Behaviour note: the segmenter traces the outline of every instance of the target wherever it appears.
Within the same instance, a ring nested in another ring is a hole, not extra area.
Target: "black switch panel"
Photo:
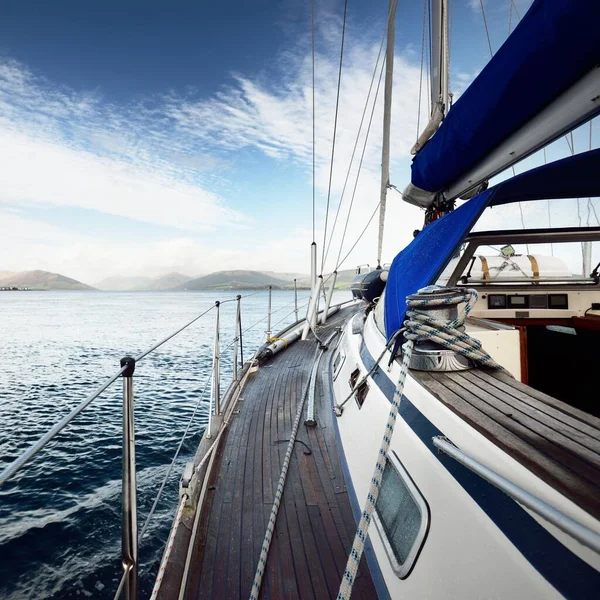
[[[541,294],[539,295],[531,295],[529,298],[529,308],[534,309],[548,309],[548,296],[545,294]]]
[[[549,309],[568,309],[568,294],[549,294]]]
[[[508,301],[508,308],[521,309],[529,307],[529,297],[521,295],[509,295],[507,299]]]
[[[488,294],[488,309],[506,309],[506,294]]]

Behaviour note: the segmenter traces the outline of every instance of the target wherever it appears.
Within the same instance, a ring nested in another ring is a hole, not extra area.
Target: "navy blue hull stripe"
[[[400,407],[400,415],[435,457],[481,508],[510,541],[542,576],[564,596],[571,599],[588,599],[596,596],[600,587],[600,573],[573,553],[539,524],[509,496],[448,456],[438,451],[433,444],[432,438],[444,434],[433,425],[404,395]],[[378,365],[371,376],[374,382],[391,403],[396,385]],[[359,355],[368,371],[375,366],[375,361],[363,341]],[[482,544],[481,553],[484,561],[486,548]],[[457,539],[457,552],[461,546]]]
[[[356,492],[353,485],[341,439],[337,421],[337,417],[333,414],[333,419],[337,442],[342,468],[354,519],[358,526],[361,515],[361,508],[358,502]],[[391,600],[384,578],[381,572],[377,558],[375,554],[369,536],[367,539],[364,548],[364,553],[375,589],[380,600]],[[336,353],[332,352],[329,362],[329,377],[330,397],[334,400],[332,375],[333,371],[332,366],[333,357]]]

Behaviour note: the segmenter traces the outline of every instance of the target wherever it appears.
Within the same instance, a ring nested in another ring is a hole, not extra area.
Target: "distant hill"
[[[58,274],[40,270],[34,270],[0,275],[0,287],[11,287],[28,288],[36,290],[93,290],[94,288],[74,279]]]
[[[299,280],[309,280],[310,276],[305,273],[298,273],[286,272],[282,273],[270,271],[261,271],[261,273],[280,279],[291,282],[295,279]]]
[[[183,284],[192,280],[194,278],[178,273],[174,272],[152,279],[149,284],[149,286],[145,289],[154,290],[171,290],[177,288]]]
[[[336,289],[350,289],[351,284],[356,275],[356,269],[339,270],[336,282]]]
[[[336,281],[336,289],[350,289],[351,283],[356,274],[355,269],[350,269],[346,270],[342,270],[338,271],[338,275]],[[310,276],[305,276],[297,279],[297,288],[310,289]],[[287,287],[293,289],[293,280],[291,286],[288,283]],[[328,287],[329,283],[324,286]]]
[[[230,271],[219,271],[187,282],[179,285],[176,289],[199,290],[242,289],[260,289],[268,287],[270,285],[276,288],[285,288],[289,287],[289,282],[283,279],[275,277],[259,271],[237,270]]]
[[[191,277],[174,272],[154,278],[147,277],[121,276],[115,276],[106,278],[96,284],[96,288],[107,291],[150,291],[171,290],[192,279]]]
[[[294,285],[293,280],[296,279],[298,289],[310,289],[310,276],[302,273],[279,273],[271,271],[237,270],[227,270],[212,273],[198,278],[194,278],[175,272],[154,278],[117,276],[107,278],[95,284],[96,288],[108,291],[132,291],[189,290],[250,289],[261,289],[266,288],[270,285],[277,289],[293,289]],[[352,269],[339,271],[336,285],[336,289],[348,289],[356,271]]]

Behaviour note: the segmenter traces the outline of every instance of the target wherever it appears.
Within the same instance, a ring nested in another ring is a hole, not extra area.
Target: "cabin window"
[[[358,368],[356,368],[351,374],[349,380],[349,384],[351,389],[354,389],[359,378],[360,374],[360,372]]]
[[[374,520],[381,536],[393,569],[397,576],[403,579],[407,577],[415,563],[424,542],[429,524],[429,509],[424,499],[398,458],[393,454],[387,456],[379,495],[374,516]]]
[[[333,379],[335,380],[339,374],[340,371],[345,361],[345,354],[343,350],[339,350],[333,364]]]
[[[361,408],[368,394],[369,390],[368,384],[364,381],[357,386],[360,376],[360,372],[358,368],[351,373],[349,381],[350,389],[355,390],[354,395],[355,400],[360,408]]]

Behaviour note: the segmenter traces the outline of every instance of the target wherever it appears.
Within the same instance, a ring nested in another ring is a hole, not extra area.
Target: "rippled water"
[[[120,576],[120,548],[122,399],[121,384],[118,380],[0,491],[0,598],[113,598]],[[137,355],[219,300],[235,296],[236,292],[122,293],[82,292],[0,292],[0,469],[8,464],[119,367],[119,358],[127,354]],[[134,381],[139,525],[140,529],[210,373],[214,327],[214,310],[137,365]],[[140,597],[149,597],[177,502],[178,482],[183,466],[194,454],[207,419],[208,394],[199,409],[151,525],[140,546]],[[274,331],[293,321],[293,292],[277,291],[273,293]],[[266,315],[267,292],[243,298],[243,328],[250,327]],[[224,349],[233,337],[235,301],[221,306],[221,340]],[[244,335],[245,356],[264,341],[265,320]],[[231,347],[223,350],[222,363],[223,390],[231,377]]]

